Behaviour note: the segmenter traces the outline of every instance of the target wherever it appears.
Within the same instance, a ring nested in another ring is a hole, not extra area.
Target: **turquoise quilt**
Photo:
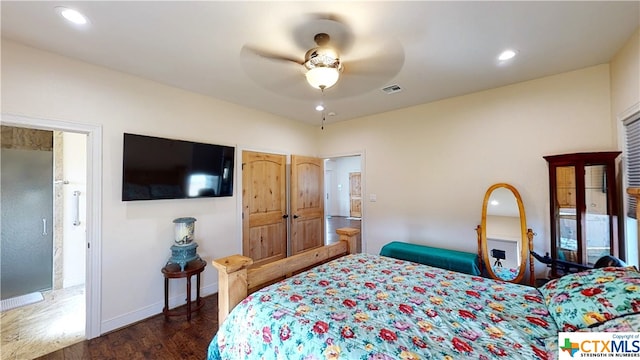
[[[255,292],[237,306],[222,325],[209,346],[208,359],[459,359],[555,359],[557,348],[547,347],[550,339],[557,338],[558,329],[545,304],[544,297],[535,288],[492,280],[401,260],[367,254],[356,254],[340,258]]]

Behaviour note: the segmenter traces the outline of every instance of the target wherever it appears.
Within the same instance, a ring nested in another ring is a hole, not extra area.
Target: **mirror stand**
[[[529,285],[534,286],[535,284],[535,268],[533,256],[530,252],[528,256],[530,268],[529,281]],[[535,235],[535,234],[531,228],[527,228],[527,233],[528,249],[532,249],[533,247],[533,239]]]
[[[508,282],[517,283],[523,283],[528,269],[530,274],[529,284],[535,284],[534,264],[529,252],[531,248],[534,234],[532,230],[527,228],[525,211],[521,196],[515,187],[506,183],[498,183],[493,185],[486,191],[483,203],[481,222],[476,229],[478,236],[478,254],[482,261],[485,273],[491,278]],[[529,269],[526,267],[529,260]]]

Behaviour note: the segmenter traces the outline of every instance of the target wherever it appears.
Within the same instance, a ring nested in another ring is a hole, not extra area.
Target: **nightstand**
[[[164,305],[163,312],[165,317],[174,316],[186,315],[189,322],[191,319],[191,314],[201,308],[204,304],[200,296],[200,277],[206,265],[205,261],[199,258],[189,262],[184,265],[184,269],[181,269],[181,265],[176,263],[169,263],[160,270],[164,276]],[[186,278],[186,290],[187,294],[186,303],[186,311],[184,311],[173,309],[169,309],[168,304],[169,279],[176,279],[178,278]],[[196,299],[192,303],[191,296],[191,279],[193,275],[196,275]]]

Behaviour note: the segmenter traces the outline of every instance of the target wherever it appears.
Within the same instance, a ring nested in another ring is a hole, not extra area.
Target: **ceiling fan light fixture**
[[[305,56],[305,60],[304,67],[308,70],[305,74],[308,82],[312,87],[323,90],[336,84],[343,68],[337,53],[335,50],[329,47],[321,46],[316,48],[309,50]]]
[[[307,71],[305,75],[308,82],[312,87],[323,90],[329,88],[337,83],[340,74],[338,69],[333,67],[316,67]]]

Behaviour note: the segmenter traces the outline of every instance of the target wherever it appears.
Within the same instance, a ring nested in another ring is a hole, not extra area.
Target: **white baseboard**
[[[160,299],[159,301],[140,309],[116,317],[102,322],[100,329],[100,335],[128,326],[140,321],[156,315],[161,314],[164,306],[164,300]],[[169,307],[172,308],[186,304],[185,303],[186,291],[169,298]],[[218,292],[218,285],[217,282],[211,285],[201,287],[201,297],[209,296]],[[217,309],[202,309],[205,311],[217,311]]]

